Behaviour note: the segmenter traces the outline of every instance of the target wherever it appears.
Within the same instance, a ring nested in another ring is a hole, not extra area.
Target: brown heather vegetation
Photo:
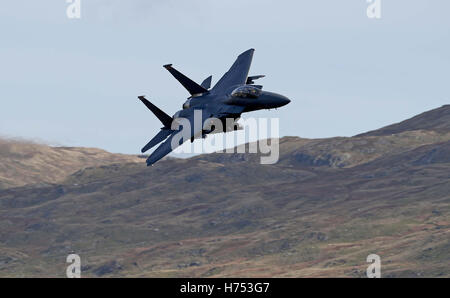
[[[0,276],[65,277],[65,257],[73,251],[82,257],[82,276],[106,277],[365,277],[366,257],[373,252],[381,257],[382,277],[450,277],[450,106],[448,105],[394,125],[350,138],[308,139],[285,137],[280,140],[280,161],[274,165],[260,165],[258,156],[251,154],[209,154],[186,159],[169,159],[147,168],[144,161],[132,156],[114,155],[95,149],[61,148],[1,141],[0,146],[0,242]]]

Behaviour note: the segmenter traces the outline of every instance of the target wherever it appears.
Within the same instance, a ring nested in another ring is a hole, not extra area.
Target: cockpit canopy
[[[259,88],[252,86],[247,86],[242,86],[235,89],[231,94],[232,97],[251,98],[256,98],[260,96],[262,92]]]

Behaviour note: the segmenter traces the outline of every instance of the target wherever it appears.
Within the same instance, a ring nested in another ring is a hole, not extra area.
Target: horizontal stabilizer
[[[166,139],[173,131],[168,129],[162,129],[151,141],[142,148],[141,152],[144,153],[153,147]]]
[[[172,118],[150,102],[143,96],[139,96],[138,98],[145,104],[148,109],[152,111],[155,115],[163,124],[165,128],[170,128],[173,120]]]
[[[195,95],[200,94],[207,92],[207,89],[199,85],[172,67],[172,64],[168,64],[163,66],[183,85],[188,91],[191,95]]]
[[[212,77],[213,76],[210,76],[204,80],[201,85],[203,88],[208,89],[211,87]]]

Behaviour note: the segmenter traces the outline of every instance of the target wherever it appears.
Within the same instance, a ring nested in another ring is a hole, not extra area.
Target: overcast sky
[[[450,2],[446,0],[382,0],[381,19],[369,19],[366,14],[367,0],[337,0],[283,1],[255,0],[226,1],[208,0],[155,0],[149,1],[81,0],[81,19],[67,19],[65,0],[32,1],[0,1],[0,135],[27,138],[68,146],[100,147],[113,152],[136,153],[162,126],[135,96],[144,94],[170,115],[180,108],[189,94],[161,65],[169,63],[198,82],[213,74],[213,85],[232,64],[238,54],[250,48],[256,49],[250,74],[266,74],[261,81],[265,89],[283,94],[293,99],[289,105],[276,111],[260,111],[247,116],[280,117],[280,134],[314,138],[337,136],[350,136],[403,120],[421,112],[450,103]]]

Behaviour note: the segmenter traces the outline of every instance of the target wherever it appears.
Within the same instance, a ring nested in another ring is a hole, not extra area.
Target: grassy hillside
[[[0,139],[0,188],[13,187],[36,183],[55,183],[59,182],[69,175],[83,168],[117,163],[136,162],[143,161],[135,156],[131,156],[119,154],[112,154],[100,149],[88,148],[58,147],[51,147],[46,145],[33,143],[31,142],[6,139]]]
[[[363,277],[367,268],[366,257],[373,252],[381,257],[383,277],[450,276],[450,137],[450,130],[443,127],[441,119],[433,119],[438,127],[417,125],[425,122],[416,117],[410,127],[404,126],[395,133],[362,135],[350,138],[336,138],[313,140],[289,137],[280,140],[280,162],[274,165],[260,165],[258,156],[251,154],[208,154],[185,160],[165,160],[148,169],[143,163],[124,163],[83,168],[52,185],[29,185],[0,191],[0,276],[65,276],[65,257],[73,251],[81,256],[83,276],[208,277],[236,276],[241,277],[273,276],[278,277]],[[450,109],[446,108],[441,117],[448,119]],[[428,120],[435,110],[421,115]]]
[[[425,112],[410,119],[391,125],[382,128],[374,131],[368,132],[358,136],[380,136],[385,135],[396,134],[407,131],[424,130],[442,132],[446,132],[450,131],[450,105],[445,105],[441,107],[430,111]]]

